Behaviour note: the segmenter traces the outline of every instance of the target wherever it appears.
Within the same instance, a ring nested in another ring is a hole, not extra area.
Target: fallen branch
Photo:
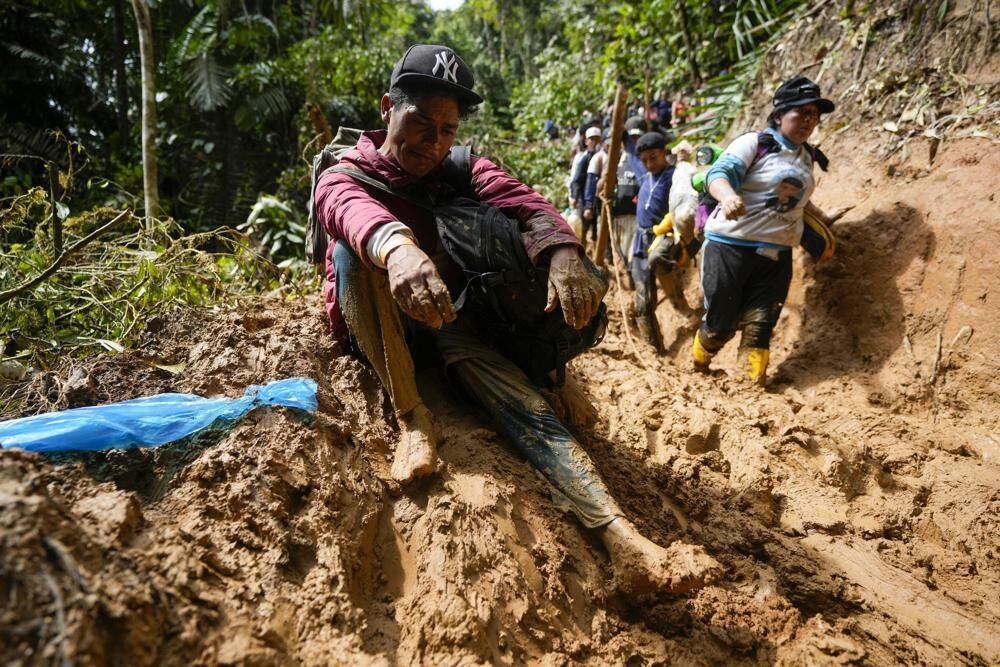
[[[6,303],[20,295],[33,289],[58,270],[72,254],[103,234],[131,215],[131,209],[126,209],[110,221],[106,223],[64,250],[54,261],[51,265],[35,277],[15,287],[0,293],[0,304]]]
[[[984,58],[988,58],[991,53],[994,46],[992,43],[991,31],[990,0],[985,0],[985,5],[984,9],[985,17],[985,28],[986,36],[983,45],[983,54]]]
[[[854,73],[854,80],[856,81],[860,80],[860,75],[863,68],[865,59],[869,47],[869,43],[872,27],[870,23],[866,30],[861,51]]]

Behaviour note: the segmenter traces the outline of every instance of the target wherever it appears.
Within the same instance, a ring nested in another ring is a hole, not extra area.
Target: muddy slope
[[[659,359],[628,337],[618,307],[633,295],[611,292],[612,329],[602,346],[574,363],[573,375],[595,407],[596,421],[573,426],[630,517],[662,545],[678,538],[703,544],[727,569],[721,583],[691,596],[627,600],[616,593],[605,551],[560,505],[547,484],[433,371],[419,378],[444,430],[439,473],[404,494],[387,474],[396,427],[372,372],[327,337],[319,298],[293,303],[271,301],[237,311],[187,313],[124,355],[63,366],[17,388],[26,412],[100,403],[170,390],[238,396],[248,384],[302,374],[320,384],[320,413],[308,420],[281,409],[258,410],[234,427],[160,449],[53,459],[0,451],[0,663],[16,665],[643,664],[1000,664],[1000,402],[997,389],[1000,314],[994,282],[1000,254],[1000,206],[994,197],[1000,160],[995,140],[972,135],[983,119],[974,112],[935,144],[905,114],[924,81],[962,71],[958,93],[925,95],[939,119],[970,109],[965,98],[995,100],[998,68],[965,56],[959,26],[974,26],[982,7],[969,2],[951,11],[941,30],[955,34],[913,55],[908,14],[880,15],[876,29],[898,41],[874,40],[865,55],[864,78],[892,88],[874,104],[855,83],[862,44],[827,4],[789,39],[799,65],[775,57],[763,75],[774,80],[807,63],[845,113],[820,139],[834,165],[816,190],[821,206],[857,205],[838,226],[840,252],[820,267],[801,259],[773,351],[773,378],[766,392],[746,387],[735,378],[735,349],[726,351],[709,377],[688,371],[689,321],[666,302],[657,309],[672,353]],[[953,66],[931,71],[936,49],[951,52]],[[926,78],[897,82],[910,69]],[[686,297],[699,300],[689,275]]]

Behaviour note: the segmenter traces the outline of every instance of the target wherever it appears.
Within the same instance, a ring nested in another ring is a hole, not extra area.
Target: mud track
[[[609,295],[613,323],[601,346],[572,363],[575,380],[595,409],[570,420],[630,518],[661,545],[677,539],[703,544],[726,567],[722,582],[692,595],[627,599],[616,592],[606,552],[489,424],[482,412],[451,392],[438,372],[424,371],[419,381],[445,435],[437,474],[405,492],[391,481],[392,417],[373,372],[327,336],[318,297],[292,303],[271,299],[236,311],[182,313],[131,351],[85,361],[69,360],[19,388],[22,414],[172,391],[237,396],[248,385],[291,376],[315,377],[320,387],[320,411],[312,420],[282,410],[258,410],[229,430],[214,430],[161,449],[47,458],[0,450],[0,663],[12,665],[1000,665],[1000,307],[997,305],[996,266],[1000,259],[999,153],[993,138],[889,137],[882,124],[887,117],[911,125],[925,114],[962,120],[960,98],[972,90],[997,91],[996,56],[977,66],[978,3],[955,2],[943,24],[914,23],[891,8],[878,8],[877,37],[865,53],[852,45],[860,27],[839,17],[837,2],[822,5],[763,65],[764,83],[785,79],[805,65],[838,103],[839,117],[815,136],[834,164],[817,186],[820,207],[857,205],[836,227],[840,248],[831,262],[816,266],[802,258],[772,348],[771,382],[764,392],[737,381],[734,345],[719,357],[710,376],[691,373],[687,358],[692,318],[666,301],[657,308],[670,353],[661,357],[628,342],[618,302],[632,293]],[[688,304],[698,303],[693,274],[681,279]],[[746,126],[760,127],[766,92],[750,106],[758,111]],[[949,126],[973,135],[973,117]],[[927,103],[904,122],[912,98]]]
[[[835,171],[823,196],[860,201],[838,229],[842,250],[828,266],[801,263],[774,347],[775,371],[765,392],[739,382],[731,349],[707,377],[687,369],[690,321],[668,302],[657,309],[673,354],[662,357],[628,341],[612,292],[612,323],[605,343],[573,363],[572,374],[594,410],[572,416],[573,427],[631,519],[661,545],[677,539],[703,544],[727,569],[722,582],[690,596],[629,599],[616,593],[606,552],[572,517],[546,482],[490,428],[484,414],[449,389],[439,371],[422,371],[420,384],[443,429],[438,474],[403,493],[388,475],[396,427],[373,372],[327,336],[319,300],[267,301],[238,311],[187,313],[121,356],[74,363],[33,378],[25,411],[115,400],[170,390],[238,396],[246,385],[299,374],[319,380],[320,413],[306,420],[281,409],[256,411],[236,426],[158,449],[47,459],[10,450],[0,452],[0,625],[4,664],[254,665],[399,664],[734,664],[997,664],[1000,660],[999,472],[996,309],[989,264],[975,257],[999,248],[996,226],[952,226],[954,217],[991,215],[960,199],[943,208],[925,178],[884,188]],[[947,188],[956,163],[966,179],[990,179],[1000,165],[975,142],[962,142],[938,164],[938,187]],[[692,304],[698,296],[691,275],[683,281]],[[178,376],[155,366],[186,364]]]

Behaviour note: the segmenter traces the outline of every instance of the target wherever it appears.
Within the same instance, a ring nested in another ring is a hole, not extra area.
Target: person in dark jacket
[[[653,228],[668,213],[669,197],[674,168],[667,163],[666,137],[658,132],[646,132],[636,142],[626,141],[625,146],[639,183],[636,213],[636,229],[631,248],[630,270],[636,291],[636,322],[641,336],[658,350],[662,347],[662,339],[655,315],[656,296],[657,292],[655,271],[649,261],[649,249],[655,237]]]
[[[470,322],[455,308],[450,295],[463,286],[439,240],[432,215],[426,210],[372,186],[367,187],[348,174],[327,171],[318,181],[316,199],[319,216],[334,241],[328,258],[326,294],[332,326],[348,330],[381,379],[399,418],[402,433],[391,472],[402,483],[434,471],[436,455],[433,417],[423,403],[416,385],[407,332],[428,339],[453,380],[486,410],[523,455],[569,499],[577,518],[600,537],[626,590],[683,590],[701,586],[718,572],[718,565],[701,548],[676,543],[666,550],[642,536],[617,505],[586,452],[570,434],[523,371],[477,336]],[[473,91],[474,75],[454,51],[445,46],[415,45],[395,64],[388,93],[381,98],[381,113],[388,130],[365,133],[341,162],[383,182],[395,190],[433,194],[443,187],[441,164],[448,155],[462,119],[481,98]],[[581,329],[597,311],[606,287],[585,269],[579,242],[552,204],[485,158],[473,156],[471,189],[476,199],[493,204],[518,222],[527,254],[535,265],[549,265],[549,311],[560,305],[568,325]]]
[[[590,127],[585,132],[585,150],[580,152],[574,157],[570,179],[570,194],[571,204],[583,221],[589,219],[585,216],[586,206],[585,198],[588,180],[588,168],[601,143],[601,130],[597,127]],[[588,224],[584,224],[584,233],[588,227]],[[585,239],[585,234],[581,241]]]

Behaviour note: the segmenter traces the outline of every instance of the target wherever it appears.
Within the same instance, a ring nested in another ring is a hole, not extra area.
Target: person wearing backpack
[[[714,163],[704,179],[709,193],[718,204],[704,222],[705,243],[702,249],[701,278],[706,313],[694,338],[692,350],[695,369],[707,370],[714,354],[741,329],[740,354],[741,370],[750,381],[762,386],[765,382],[771,336],[786,299],[792,275],[792,248],[804,242],[803,214],[818,219],[826,230],[841,214],[829,217],[809,201],[815,186],[812,169],[815,162],[825,169],[827,160],[820,151],[806,143],[823,114],[834,112],[835,104],[822,96],[819,86],[804,76],[797,76],[781,84],[775,92],[767,129],[737,137]]]
[[[589,167],[600,146],[602,133],[599,127],[591,126],[585,132],[585,150],[580,152],[574,157],[570,182],[570,196],[573,206],[583,221],[583,232],[580,239],[584,244],[588,227],[593,227],[595,231],[594,237],[596,241],[596,224],[592,224],[593,217],[587,217],[586,193],[588,181]]]
[[[314,188],[315,211],[332,240],[327,253],[325,295],[334,332],[348,333],[379,376],[399,419],[401,434],[392,465],[392,476],[401,483],[434,472],[436,436],[433,417],[422,401],[414,375],[414,356],[424,344],[454,383],[488,413],[526,459],[569,499],[574,514],[604,542],[624,590],[690,591],[718,575],[720,566],[700,548],[676,543],[666,550],[645,538],[623,514],[585,451],[559,420],[525,370],[545,349],[546,332],[505,330],[501,313],[515,320],[552,313],[556,318],[541,319],[545,326],[586,332],[604,316],[603,297],[608,285],[582,253],[580,242],[550,203],[487,159],[453,146],[460,122],[483,99],[473,90],[474,74],[451,48],[416,44],[394,66],[388,91],[381,99],[381,115],[388,129],[361,133],[356,145],[320,175]],[[525,349],[503,347],[509,341],[525,341]],[[507,260],[521,256],[526,266],[516,266]],[[602,334],[590,330],[589,345]]]
[[[626,151],[622,151],[619,160],[610,235],[610,244],[615,254],[627,270],[630,263],[631,252],[630,251],[636,228],[636,199],[639,187],[638,177]],[[622,142],[635,142],[644,132],[646,121],[639,115],[627,119],[624,125],[625,135]],[[627,273],[631,288],[631,274]]]
[[[582,215],[583,219],[583,232],[582,242],[586,251],[588,232],[596,245],[598,235],[598,225],[601,207],[597,195],[597,183],[604,173],[608,155],[610,132],[607,128],[602,131],[597,128],[591,128],[597,130],[597,142],[596,151],[591,157],[587,166]]]

